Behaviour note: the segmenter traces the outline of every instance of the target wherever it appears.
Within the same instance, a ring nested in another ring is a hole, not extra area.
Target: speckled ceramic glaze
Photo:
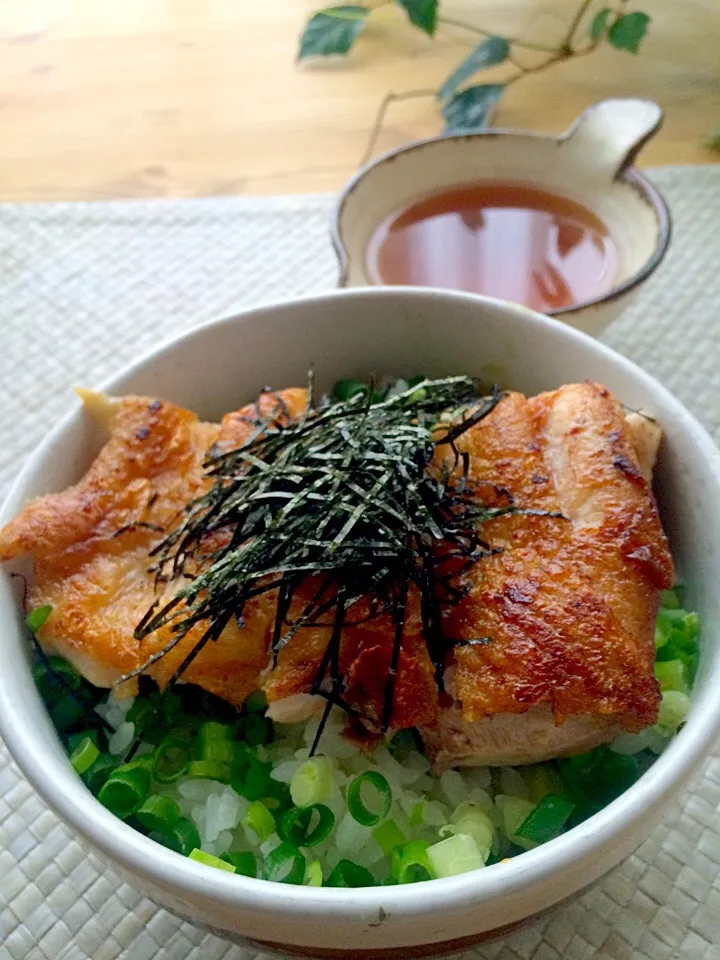
[[[367,288],[268,306],[198,329],[154,352],[101,386],[111,394],[137,393],[168,398],[213,419],[251,399],[263,383],[281,386],[303,383],[312,362],[321,391],[339,377],[362,377],[372,370],[405,377],[420,371],[431,377],[465,372],[490,377],[529,394],[588,377],[604,383],[625,403],[656,415],[665,433],[656,477],[658,497],[677,565],[687,586],[687,603],[701,614],[704,627],[701,666],[688,723],[663,756],[631,789],[596,815],[558,839],[509,861],[456,877],[419,884],[360,889],[296,887],[234,876],[193,862],[159,846],[114,817],[93,798],[70,767],[32,682],[27,639],[10,577],[0,574],[0,731],[19,766],[44,799],[76,833],[126,879],[159,904],[218,932],[306,956],[412,957],[456,950],[499,932],[578,893],[629,854],[645,838],[707,751],[720,721],[720,647],[718,640],[720,601],[720,456],[699,423],[661,385],[620,355],[570,327],[515,306],[466,294],[404,288]],[[61,489],[79,479],[103,441],[99,431],[79,406],[40,444],[14,486],[0,516],[0,524],[16,514],[29,497]]]
[[[563,136],[557,137],[501,130],[436,138],[414,143],[379,158],[361,170],[341,192],[332,223],[332,238],[340,262],[340,286],[361,286],[375,283],[366,262],[369,243],[379,225],[392,213],[407,207],[422,198],[461,184],[480,181],[510,181],[534,185],[546,191],[570,198],[596,214],[606,225],[619,253],[619,268],[614,288],[602,298],[551,311],[551,315],[596,336],[629,304],[637,289],[661,263],[670,239],[670,216],[665,202],[647,178],[631,165],[640,149],[662,124],[662,112],[655,102],[637,99],[608,99],[586,110]]]

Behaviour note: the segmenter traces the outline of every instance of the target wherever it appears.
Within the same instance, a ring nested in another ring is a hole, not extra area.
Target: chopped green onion
[[[35,633],[43,626],[53,611],[52,605],[42,605],[32,610],[26,617],[26,624],[29,630]]]
[[[242,825],[254,831],[261,841],[266,840],[271,834],[275,832],[275,820],[272,814],[259,799],[251,803],[246,813],[241,820]]]
[[[397,883],[404,884],[432,879],[435,874],[428,856],[429,843],[425,841],[416,839],[394,849],[391,854],[391,875]]]
[[[404,761],[416,747],[416,741],[411,730],[407,729],[401,729],[393,736],[388,745],[388,749],[392,756],[399,762]]]
[[[64,733],[82,721],[86,721],[88,707],[69,693],[62,696],[55,704],[50,707],[50,716],[53,724],[59,733]]]
[[[423,824],[423,818],[426,802],[420,801],[413,806],[409,820],[411,826],[419,826]]]
[[[509,840],[524,849],[528,849],[529,842],[517,836],[517,830],[525,821],[535,808],[535,804],[523,798],[511,796],[506,796],[501,809],[505,833]]]
[[[690,690],[687,665],[681,659],[672,660],[657,662],[654,668],[655,676],[659,684],[662,691],[669,690],[673,690],[678,691],[684,694],[688,694]]]
[[[262,690],[256,690],[247,697],[244,706],[245,711],[249,713],[261,713],[265,711],[267,707],[267,698],[265,694]]]
[[[335,400],[343,402],[348,400],[358,394],[366,394],[368,391],[368,386],[365,382],[354,379],[342,379],[337,381],[333,389],[332,395]]]
[[[169,797],[161,795],[149,795],[136,811],[135,815],[144,828],[150,832],[157,832],[162,833],[174,824],[180,818],[180,811],[176,802]]]
[[[403,833],[393,820],[387,820],[373,830],[372,835],[377,843],[386,855],[389,855],[393,849],[405,842],[405,837]]]
[[[562,794],[564,790],[563,781],[553,766],[547,763],[525,766],[521,772],[528,788],[528,795],[530,800],[537,803],[547,794]]]
[[[690,701],[687,695],[675,690],[667,690],[663,692],[658,714],[657,728],[666,736],[671,736],[675,734],[680,726],[685,720],[690,707]]]
[[[539,802],[535,808],[515,831],[516,836],[533,843],[540,844],[552,839],[561,833],[574,809],[574,803],[562,796],[547,793]]]
[[[310,847],[316,845],[326,838],[332,829],[336,818],[333,813],[327,806],[320,804],[314,804],[305,808],[294,807],[287,811],[282,817],[278,826],[278,833],[282,839],[291,843],[298,847]]]
[[[154,721],[159,719],[158,712],[161,696],[158,691],[154,691],[147,695],[138,695],[125,716],[125,720],[134,724],[136,732],[143,730]]]
[[[427,848],[427,855],[433,872],[436,877],[449,877],[484,867],[485,862],[477,846],[473,837],[468,834],[456,834]]]
[[[199,847],[201,842],[198,831],[194,823],[188,818],[180,817],[169,827],[162,830],[157,836],[157,840],[170,849],[187,857],[193,849]]]
[[[170,735],[157,746],[153,754],[153,777],[160,783],[173,783],[187,772],[190,762],[190,743],[175,736]]]
[[[220,740],[206,742],[201,748],[202,756],[202,761],[225,764],[228,768],[234,756],[234,749],[232,741]]]
[[[250,713],[241,721],[239,734],[242,739],[251,746],[265,745],[271,743],[274,738],[274,730],[272,722],[268,717],[262,716],[258,713]]]
[[[205,750],[212,744],[223,742],[231,742],[233,738],[233,732],[231,728],[226,725],[212,721],[208,721],[201,724],[198,735],[200,746],[201,756],[205,758]]]
[[[236,874],[256,878],[257,876],[257,859],[254,853],[250,852],[229,852],[221,855],[221,859],[232,865],[235,869]]]
[[[681,606],[675,590],[661,590],[660,603],[662,608],[669,609],[677,609]]]
[[[374,879],[367,869],[346,859],[341,859],[331,873],[326,883],[326,886],[333,887],[345,887],[354,888],[374,885]]]
[[[81,776],[87,773],[101,756],[99,749],[91,739],[87,737],[80,742],[70,754],[69,759],[74,770]]]
[[[210,760],[199,760],[190,762],[188,769],[188,775],[192,778],[216,780],[220,782],[227,783],[230,775],[230,764],[226,762]]]
[[[492,821],[486,812],[476,803],[467,801],[460,804],[453,813],[452,822],[439,830],[442,836],[447,833],[456,834],[468,834],[473,837],[479,850],[485,861],[489,858],[495,834],[495,829]]]
[[[160,704],[162,719],[166,729],[181,723],[185,715],[184,707],[182,699],[176,691],[166,689],[160,699]]]
[[[258,800],[271,793],[273,782],[270,775],[272,768],[272,764],[263,762],[251,753],[244,750],[236,752],[235,761],[230,766],[229,781],[231,786],[242,796],[251,801]]]
[[[149,773],[145,769],[138,767],[131,769],[125,769],[130,765],[124,765],[113,772],[98,793],[98,799],[104,806],[121,819],[125,819],[137,810],[148,795],[150,783]]]
[[[87,770],[83,776],[84,781],[89,790],[96,796],[111,774],[118,767],[118,758],[110,754],[100,754],[94,764]]]
[[[329,798],[332,782],[332,767],[330,761],[325,757],[315,757],[306,761],[296,770],[291,779],[290,786],[291,797],[294,804],[299,807],[304,807],[319,803],[323,803]]]
[[[317,859],[307,864],[304,880],[304,885],[320,887],[323,881],[321,864]]]
[[[272,881],[295,884],[302,884],[305,874],[305,859],[298,849],[289,842],[283,842],[266,856],[263,868],[263,879]]]
[[[380,772],[370,770],[356,777],[349,785],[347,789],[347,806],[352,817],[358,822],[366,826],[373,826],[381,821],[389,812],[392,802],[392,792],[388,781]],[[365,804],[361,796],[364,787],[372,789],[375,811]]]
[[[213,855],[205,852],[198,848],[194,848],[188,856],[189,859],[207,866],[223,870],[228,872],[235,873],[235,867],[227,861]]]
[[[70,756],[70,760],[71,764],[77,773],[81,775],[87,772],[90,768],[100,756],[100,752],[97,746],[89,736],[85,736],[83,740],[75,747]]]

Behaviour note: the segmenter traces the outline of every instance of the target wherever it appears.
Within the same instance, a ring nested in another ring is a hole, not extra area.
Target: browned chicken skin
[[[455,703],[438,711],[438,695],[422,632],[418,598],[410,595],[392,717],[393,727],[420,726],[436,766],[531,762],[588,748],[624,730],[636,730],[655,721],[659,696],[653,673],[653,628],[659,589],[672,585],[672,564],[648,482],[654,443],[636,426],[631,429],[610,393],[595,384],[574,384],[529,400],[512,392],[457,444],[470,453],[471,480],[483,484],[482,496],[506,503],[503,487],[522,508],[562,513],[564,519],[516,514],[489,521],[482,534],[503,552],[480,562],[466,574],[467,597],[445,609],[446,634],[455,638],[490,637],[488,644],[459,647],[446,675]],[[51,604],[54,612],[40,633],[43,644],[71,661],[95,684],[107,685],[140,666],[172,638],[167,626],[139,643],[132,631],[157,596],[148,550],[180,521],[184,505],[207,488],[201,465],[211,444],[237,446],[249,436],[254,405],[226,416],[218,428],[169,403],[133,397],[103,404],[87,399],[107,421],[112,436],[78,486],[34,501],[0,533],[0,559],[31,555],[35,571],[29,599],[32,605]],[[239,706],[253,689],[264,688],[277,719],[301,719],[317,707],[317,698],[308,697],[330,630],[319,626],[299,630],[270,670],[269,645],[277,597],[267,592],[246,608],[243,629],[231,623],[218,640],[203,649],[183,677]],[[393,635],[389,615],[343,630],[341,661],[349,684],[344,698],[380,718]],[[164,686],[202,632],[200,625],[149,670]],[[280,417],[299,417],[307,403],[304,389],[282,391]],[[263,415],[277,413],[278,396],[266,393],[260,401]],[[637,461],[636,446],[643,448],[644,466]],[[161,587],[169,600],[174,586]]]
[[[561,512],[565,519],[509,514],[486,524],[483,535],[503,551],[473,567],[466,576],[467,597],[445,610],[448,635],[455,637],[490,637],[490,643],[457,648],[451,689],[459,705],[441,713],[437,726],[424,732],[426,744],[438,767],[462,763],[492,764],[532,762],[587,749],[625,730],[634,731],[655,722],[660,694],[653,673],[655,620],[660,589],[673,585],[672,561],[647,479],[643,477],[621,408],[607,390],[593,383],[568,385],[529,400],[513,392],[457,444],[470,452],[470,478],[503,486],[525,508]],[[525,724],[512,719],[521,714]]]

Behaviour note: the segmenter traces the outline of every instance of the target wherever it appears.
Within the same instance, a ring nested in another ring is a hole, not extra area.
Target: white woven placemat
[[[335,266],[327,235],[329,197],[0,206],[0,494],[43,433],[67,409],[73,384],[93,385],[155,343],[188,327],[260,302],[328,288],[334,284]],[[85,852],[27,785],[0,743],[0,958],[18,960],[147,960],[251,960],[254,954],[180,921],[141,897]],[[720,752],[708,761],[700,778],[642,848],[583,897],[524,930],[466,954],[467,960],[720,960]],[[605,339],[665,382],[720,439],[720,166],[716,167],[659,169],[653,177],[670,199],[676,224],[672,253],[637,305],[616,322]]]

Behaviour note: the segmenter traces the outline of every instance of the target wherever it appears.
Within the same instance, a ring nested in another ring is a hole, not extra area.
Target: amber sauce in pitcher
[[[481,293],[512,301],[546,312],[588,301],[607,294],[615,285],[618,269],[618,251],[604,223],[596,215],[577,202],[524,183],[479,182],[464,185],[428,196],[389,216],[374,233],[368,248],[366,268],[373,282],[443,287]]]

